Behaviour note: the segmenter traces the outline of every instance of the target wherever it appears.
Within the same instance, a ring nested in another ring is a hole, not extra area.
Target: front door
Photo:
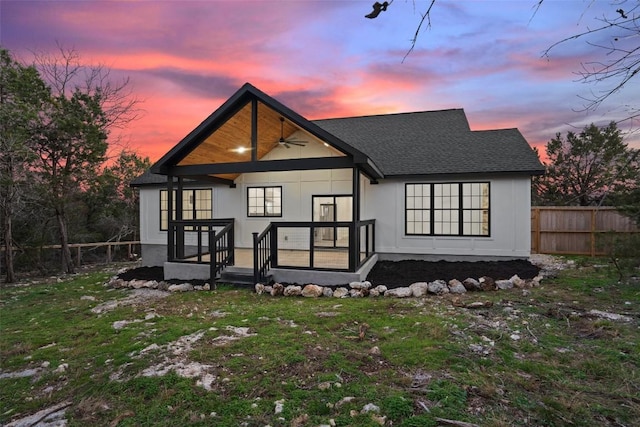
[[[352,195],[316,195],[312,197],[313,208],[312,219],[315,222],[350,222],[352,219]],[[341,248],[347,248],[349,244],[348,239],[349,231],[348,227],[337,227],[334,225],[325,227],[316,227],[314,233],[314,246],[322,247]]]

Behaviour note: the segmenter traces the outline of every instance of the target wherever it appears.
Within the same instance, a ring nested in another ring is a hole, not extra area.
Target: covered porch
[[[272,280],[292,282],[312,282],[316,276],[320,284],[336,284],[363,278],[375,261],[375,220],[361,220],[361,186],[363,180],[373,182],[382,177],[381,171],[365,155],[255,88],[247,84],[152,167],[152,172],[167,176],[167,211],[174,213],[167,218],[167,262],[165,266],[165,278],[186,279],[195,275],[213,281],[221,278],[225,271],[242,269],[254,283]],[[184,217],[185,187],[194,182],[207,184],[224,195],[225,205],[219,211],[227,218],[219,218],[215,210],[209,218]],[[267,200],[267,190],[277,192],[278,200]],[[333,212],[341,204],[337,200],[343,201],[339,215]],[[321,214],[316,212],[316,205],[322,210]]]

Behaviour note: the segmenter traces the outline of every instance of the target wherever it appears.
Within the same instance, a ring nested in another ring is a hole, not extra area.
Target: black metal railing
[[[168,260],[172,262],[179,262],[208,263],[215,258],[211,246],[215,241],[216,235],[224,230],[224,235],[228,236],[233,234],[234,219],[209,219],[205,220],[175,220],[170,222],[169,229],[169,236],[168,240],[169,248]],[[223,248],[222,244],[227,244],[225,245],[233,250],[233,237],[231,237],[231,242],[229,242],[229,237],[225,237],[223,241],[218,244],[218,253]],[[207,255],[211,256],[209,260],[205,259]]]
[[[254,282],[258,283],[266,280],[269,270],[273,265],[277,265],[277,250],[275,250],[277,244],[274,244],[273,239],[275,235],[273,231],[273,224],[269,224],[265,230],[261,233],[253,232],[253,268]]]
[[[234,238],[234,223],[230,222],[221,230],[216,233],[214,230],[211,230],[209,235],[210,269],[210,280],[214,280],[226,266],[233,265],[235,261],[234,256],[235,243]]]
[[[288,268],[339,271],[355,271],[375,253],[375,219],[355,222],[344,221],[326,222],[272,222],[261,234],[253,233],[254,271],[254,279],[256,283],[264,281],[267,277],[270,268]]]

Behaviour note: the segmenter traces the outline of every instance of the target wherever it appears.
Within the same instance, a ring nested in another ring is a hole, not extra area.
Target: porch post
[[[358,224],[360,220],[360,173],[358,168],[354,166],[352,177],[352,223],[350,227],[349,238],[349,270],[354,271],[357,269],[360,249],[359,248],[360,244]]]
[[[185,255],[185,250],[184,246],[185,242],[184,235],[184,225],[180,223],[183,219],[183,178],[178,176],[178,185],[176,197],[176,220],[178,223],[176,237],[176,255],[177,259],[183,259]]]
[[[173,177],[170,173],[167,177],[167,245],[167,261],[172,262],[175,257],[175,233],[173,216],[174,208],[173,185]]]

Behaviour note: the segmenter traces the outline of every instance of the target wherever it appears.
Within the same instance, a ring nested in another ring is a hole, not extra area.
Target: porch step
[[[236,267],[231,266],[224,269],[221,273],[220,277],[215,281],[218,283],[225,283],[237,285],[248,285],[252,286],[255,285],[253,275],[253,269],[250,268]]]

